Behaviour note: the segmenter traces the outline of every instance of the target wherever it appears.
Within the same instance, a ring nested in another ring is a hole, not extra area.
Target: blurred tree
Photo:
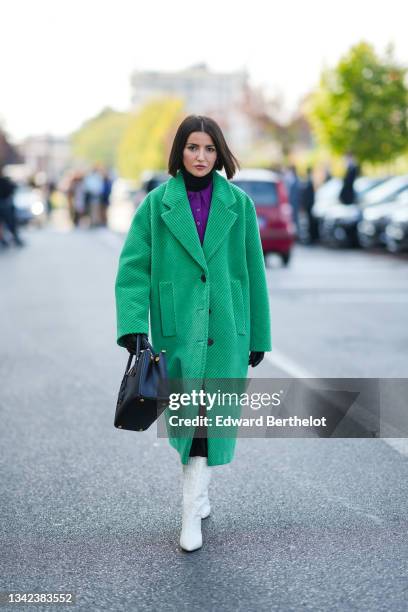
[[[298,107],[292,114],[288,115],[286,103],[282,96],[278,95],[267,99],[263,103],[254,108],[245,108],[246,112],[252,120],[253,125],[258,128],[258,138],[251,148],[246,157],[250,159],[262,158],[263,140],[270,146],[274,145],[275,150],[269,154],[269,163],[290,163],[293,153],[301,149],[311,149],[315,146],[309,121],[304,111],[304,100],[301,101]],[[258,147],[260,155],[256,155]]]
[[[184,105],[182,99],[166,97],[155,99],[145,105],[138,113],[134,114],[120,142],[118,152],[118,166],[119,174],[125,178],[138,179],[143,170],[162,170],[166,168],[169,151],[175,131],[182,116]]]
[[[350,49],[334,69],[326,69],[321,76],[320,86],[310,99],[308,107],[308,115],[319,139],[335,153],[340,155],[352,150],[360,164],[364,162],[378,163],[391,160],[408,148],[408,92],[405,83],[406,68],[399,66],[394,59],[392,45],[388,48],[384,58],[379,58],[370,44],[361,42]]]
[[[71,136],[72,148],[74,157],[90,164],[99,163],[109,167],[116,167],[117,158],[117,153],[118,145],[123,133],[127,126],[131,116],[127,113],[117,112],[110,108],[104,108],[99,114],[85,122],[78,131]]]

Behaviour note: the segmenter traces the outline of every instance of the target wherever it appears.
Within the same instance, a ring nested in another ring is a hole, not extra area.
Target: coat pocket
[[[171,336],[176,335],[176,326],[175,307],[174,300],[173,283],[168,281],[160,281],[159,284],[160,306],[162,329],[163,336]]]
[[[240,280],[236,279],[237,280],[231,280],[231,285],[232,301],[233,305],[236,328],[237,333],[241,335],[246,335],[246,326],[244,304],[243,297],[242,288]]]

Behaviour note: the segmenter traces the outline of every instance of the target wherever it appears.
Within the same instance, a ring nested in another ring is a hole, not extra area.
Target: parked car
[[[13,198],[16,214],[17,223],[20,225],[26,225],[30,223],[40,226],[44,225],[46,218],[46,206],[43,194],[40,190],[21,183],[19,183],[14,193]]]
[[[316,218],[319,237],[323,220],[330,209],[334,206],[341,205],[339,197],[343,182],[340,178],[334,177],[322,185],[316,190],[315,201],[312,210],[312,215]],[[387,177],[370,177],[362,176],[357,178],[354,184],[354,188],[357,198],[356,203],[359,203],[369,191],[375,188],[387,180]]]
[[[339,202],[338,198],[342,184],[342,179],[334,177],[324,183],[318,188],[316,189],[315,196],[315,201],[312,209],[312,213],[315,218],[319,219],[323,217],[329,206],[330,206]]]
[[[399,210],[408,209],[408,190],[405,190],[397,196],[395,200],[388,203],[365,207],[362,212],[362,218],[357,225],[358,238],[360,245],[364,248],[370,248],[386,245],[386,228],[394,212]]]
[[[295,237],[295,227],[293,221],[291,208],[288,202],[286,189],[282,180],[276,173],[265,169],[241,169],[233,178],[231,182],[241,188],[253,201],[255,205],[264,255],[271,253],[279,254],[285,266],[289,263],[291,252]]]
[[[142,175],[142,189],[146,195],[150,191],[166,181],[170,178],[169,174],[165,172],[149,171],[145,171]]]
[[[369,207],[392,202],[397,198],[399,194],[408,189],[408,175],[404,175],[390,178],[370,190],[361,197],[359,204],[353,204],[349,205],[339,204],[331,207],[327,212],[321,222],[321,238],[323,242],[335,246],[360,246],[357,230],[357,225],[362,219],[363,211]]]
[[[135,211],[135,203],[139,196],[141,190],[137,188],[135,181],[118,177],[113,182],[110,200],[110,204],[107,211],[108,226],[112,230],[119,233],[127,233],[131,224]]]
[[[140,187],[135,195],[133,202],[135,208],[139,208],[138,207],[149,192],[163,183],[167,181],[170,177],[170,175],[163,171],[155,171],[147,170],[142,173],[141,179],[141,183]]]
[[[392,213],[385,231],[385,241],[387,250],[393,253],[408,251],[408,206],[400,208]]]

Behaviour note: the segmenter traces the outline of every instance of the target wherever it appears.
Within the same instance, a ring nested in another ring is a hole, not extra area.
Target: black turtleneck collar
[[[184,180],[187,191],[200,191],[206,188],[212,182],[213,178],[214,169],[206,175],[197,177],[192,174],[182,165],[181,170]]]

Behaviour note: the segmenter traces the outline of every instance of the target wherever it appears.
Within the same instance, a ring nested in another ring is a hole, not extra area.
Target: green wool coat
[[[183,177],[180,170],[177,175],[151,191],[137,209],[120,256],[115,288],[117,312],[117,344],[122,345],[122,336],[133,333],[149,333],[149,317],[150,313],[151,342],[156,352],[166,349],[169,377],[176,379],[247,379],[249,351],[271,351],[270,316],[264,261],[254,203],[245,192],[215,171],[212,198],[203,245],[201,245],[188,199]],[[224,464],[231,461],[235,452],[236,433],[230,431],[227,437],[208,428],[208,465]],[[175,413],[168,408],[164,412],[170,443],[179,452],[182,463],[187,463],[195,428],[186,426],[182,433],[169,424],[169,417]],[[198,405],[192,411],[198,414]]]

